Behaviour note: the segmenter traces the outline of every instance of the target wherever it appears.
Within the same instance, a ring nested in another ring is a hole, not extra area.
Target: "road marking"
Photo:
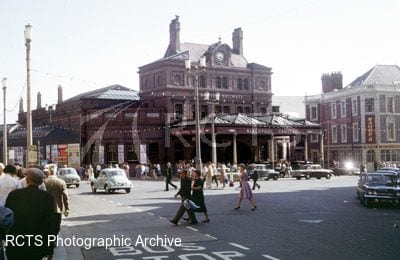
[[[192,227],[189,226],[185,227],[194,231],[198,231],[198,230]]]
[[[298,221],[307,223],[316,224],[323,222],[325,220],[298,220]]]
[[[245,250],[249,250],[250,249],[246,247],[235,243],[227,243],[235,247]]]
[[[261,255],[264,257],[271,260],[281,260],[278,258],[276,258],[269,255]]]
[[[133,209],[133,207],[131,206],[127,206],[127,208]]]
[[[110,203],[114,203],[114,201],[109,200]]]
[[[217,238],[212,236],[208,234],[204,234],[207,236],[215,240],[219,240]]]
[[[159,218],[165,220],[163,219],[167,219],[167,218],[159,216]]]
[[[115,203],[118,205],[123,205],[120,203]]]
[[[154,216],[156,214],[149,212],[146,214]]]

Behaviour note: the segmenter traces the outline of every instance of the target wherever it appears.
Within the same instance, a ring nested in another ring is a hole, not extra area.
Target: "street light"
[[[8,164],[8,160],[7,153],[8,149],[7,140],[7,132],[6,113],[6,78],[3,78],[2,80],[3,94],[3,109],[4,107],[3,114],[3,154],[3,160],[4,164]]]
[[[29,24],[25,26],[24,36],[25,36],[26,55],[27,75],[27,119],[26,117],[27,123],[27,151],[26,162],[26,166],[29,167],[29,150],[31,149],[32,145],[32,124],[31,103],[31,97],[30,76],[30,44],[32,39],[31,36],[31,30],[32,26]]]
[[[218,103],[220,99],[220,93],[218,92],[216,92],[213,99],[210,99],[210,94],[207,90],[204,95],[204,99],[209,102],[212,103],[212,112],[210,116],[211,116],[212,120],[212,128],[211,126],[212,133],[211,131],[212,139],[212,162],[216,167],[217,165],[217,158],[216,143],[215,124],[215,119],[216,115],[215,110],[215,103]]]
[[[190,59],[186,59],[185,62],[185,67],[188,73],[194,75],[195,83],[195,114],[196,136],[195,140],[196,150],[196,156],[195,161],[196,169],[201,171],[202,166],[201,165],[201,150],[200,143],[201,145],[200,134],[200,117],[199,104],[198,75],[197,75],[200,70],[204,71],[206,66],[206,57],[202,56],[199,61],[199,65],[192,68]],[[189,81],[190,83],[190,78]]]

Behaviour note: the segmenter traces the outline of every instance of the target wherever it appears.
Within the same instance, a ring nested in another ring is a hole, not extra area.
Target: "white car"
[[[77,172],[75,168],[59,168],[57,172],[57,177],[65,181],[67,187],[74,185],[78,188],[80,184],[81,179]]]
[[[122,189],[126,191],[126,193],[130,193],[131,189],[134,185],[129,180],[126,175],[124,170],[117,168],[108,168],[101,170],[97,178],[91,180],[91,188],[93,193],[95,193],[98,189],[102,189],[109,193]]]

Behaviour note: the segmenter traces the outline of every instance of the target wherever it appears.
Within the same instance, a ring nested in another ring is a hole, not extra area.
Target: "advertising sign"
[[[118,146],[118,163],[120,164],[124,163],[124,146],[125,145],[121,144],[119,145]]]
[[[369,115],[367,116],[366,117],[366,143],[371,144],[375,143],[375,116],[373,115]]]
[[[146,149],[146,144],[140,144],[140,163],[142,164],[146,164],[147,162],[147,156],[146,151],[147,147]]]
[[[76,168],[80,167],[80,144],[68,144],[68,165],[71,167]]]
[[[58,159],[58,163],[60,167],[63,167],[64,165],[68,165],[68,150],[67,152],[68,146],[65,144],[62,144],[58,145],[58,155],[59,153]]]

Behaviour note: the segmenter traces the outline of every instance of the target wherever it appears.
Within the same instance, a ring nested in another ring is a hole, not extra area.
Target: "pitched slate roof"
[[[113,85],[106,87],[83,93],[82,93],[71,98],[66,100],[66,101],[70,101],[80,99],[114,99],[125,100],[139,100],[139,97],[137,91],[135,91],[126,87],[116,84],[117,85]]]
[[[400,68],[396,65],[376,65],[368,71],[362,75],[357,78],[347,86],[351,87],[355,87],[363,85],[394,85],[396,81],[397,82],[400,82]]]

